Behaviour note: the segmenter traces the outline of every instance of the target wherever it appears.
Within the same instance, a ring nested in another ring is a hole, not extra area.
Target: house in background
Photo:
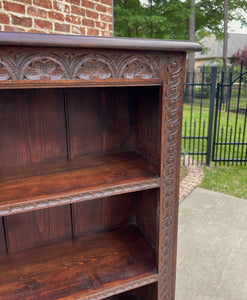
[[[209,50],[204,53],[198,52],[195,53],[195,68],[198,68],[204,66],[216,65],[223,62],[223,40],[220,41],[216,40],[215,36],[211,35],[210,37],[206,37],[204,38],[200,41],[204,47],[209,48],[207,49]],[[242,49],[247,46],[247,34],[231,33],[229,34],[228,45],[228,61],[229,65],[231,62],[231,58],[234,53],[236,53],[239,48]]]

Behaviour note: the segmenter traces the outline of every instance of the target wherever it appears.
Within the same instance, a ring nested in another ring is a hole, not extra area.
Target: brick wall
[[[112,0],[29,0],[0,0],[0,31],[7,31],[22,32],[45,33],[68,34],[83,35],[106,36],[112,36]]]

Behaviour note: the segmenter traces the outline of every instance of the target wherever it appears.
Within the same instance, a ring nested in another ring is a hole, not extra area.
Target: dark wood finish
[[[46,209],[15,215],[5,217],[5,224],[7,240],[8,249],[8,253],[13,253],[21,250],[44,245],[55,242],[61,240],[69,239],[72,237],[71,218],[70,206],[61,206],[63,207],[58,207]]]
[[[38,89],[36,90],[14,90],[8,91],[4,90],[0,90],[0,117],[1,121],[0,132],[0,163],[1,169],[10,166],[24,165],[29,163],[38,162],[49,160],[56,158],[67,158],[66,137],[64,119],[63,90],[59,89]]]
[[[123,152],[121,153],[108,153],[82,157],[72,160],[53,161],[24,167],[18,170],[14,168],[8,169],[3,169],[3,179],[5,171],[7,180],[0,183],[1,197],[0,208],[4,210],[6,206],[33,205],[34,200],[41,204],[31,208],[41,208],[48,207],[50,202],[41,201],[49,199],[56,200],[55,205],[64,204],[95,198],[99,198],[99,196],[109,195],[149,188],[153,186],[159,186],[159,178],[153,165],[140,155],[134,152]],[[15,209],[13,212],[19,213],[19,209]],[[21,177],[13,180],[14,176]]]
[[[180,159],[181,145],[182,107],[184,87],[185,61],[185,57],[177,53],[170,55],[167,63],[162,96],[162,108],[161,149],[161,173],[162,182],[160,190],[160,219],[159,242],[159,273],[161,279],[158,284],[158,299],[175,299],[175,285],[176,263],[177,236],[178,216],[179,182]]]
[[[108,151],[120,151],[134,149],[134,142],[133,138],[134,134],[133,121],[129,119],[135,117],[130,114],[129,105],[128,89],[124,88],[107,89],[93,88],[84,89],[68,89],[68,109],[71,152],[70,151],[71,158],[82,155]]]
[[[114,227],[130,223],[133,219],[132,212],[132,203],[131,194],[124,194],[115,196],[102,198],[75,204],[72,206],[73,218],[73,236],[78,237],[88,232],[100,231],[108,229]]]
[[[136,193],[136,222],[139,227],[155,249],[157,250],[158,245],[159,223],[159,189],[153,189],[151,190],[143,191]]]
[[[160,100],[159,102],[160,89],[157,87],[145,87],[143,88],[137,88],[135,92],[136,98],[138,99],[137,103],[135,119],[136,125],[136,148],[147,157],[150,161],[156,165],[158,165],[159,160],[160,144]]]
[[[0,255],[2,255],[6,253],[6,245],[4,232],[3,219],[4,218],[0,218]]]
[[[156,283],[151,284],[147,285],[146,285],[142,287],[117,295],[107,298],[107,300],[155,300],[157,296],[157,287]]]
[[[14,215],[6,218],[6,226],[0,224],[0,242],[7,240],[10,252],[43,244],[46,245],[13,253],[7,253],[0,256],[0,299],[77,299],[81,297],[88,300],[117,298],[152,300],[175,299],[175,284],[180,144],[183,93],[186,51],[200,50],[201,46],[191,42],[138,39],[105,38],[8,33],[1,32],[0,37],[0,90],[0,111],[0,216]],[[70,240],[71,230],[77,236],[83,235],[80,239]],[[66,237],[67,241],[51,244],[59,238]],[[20,229],[15,225],[21,221]],[[46,212],[38,210],[49,208]]]
[[[115,49],[142,50],[165,51],[201,51],[202,47],[196,43],[185,41],[160,40],[128,38],[129,39],[121,38],[90,37],[72,36],[64,35],[44,34],[18,33],[0,32],[0,44],[5,45],[33,46],[46,47],[67,47],[86,48]]]
[[[0,299],[39,299],[43,298],[48,299],[75,299],[79,297],[85,297],[113,287],[119,286],[126,283],[148,277],[155,274],[154,267],[154,254],[148,243],[134,226],[125,226],[118,229],[101,233],[94,233],[73,241],[67,241],[35,249],[20,252],[7,257],[3,256],[0,257]]]

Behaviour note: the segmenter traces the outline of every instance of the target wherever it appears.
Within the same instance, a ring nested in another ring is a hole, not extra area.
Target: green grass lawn
[[[247,166],[211,166],[209,167],[203,167],[203,169],[205,176],[201,184],[200,183],[200,187],[211,190],[234,196],[245,199],[247,199]]]

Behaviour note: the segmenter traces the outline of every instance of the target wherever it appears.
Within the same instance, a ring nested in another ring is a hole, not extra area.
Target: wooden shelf
[[[157,174],[157,169],[146,159],[136,152],[128,151],[117,153],[107,153],[89,156],[80,157],[70,160],[49,161],[40,163],[31,164],[16,168],[6,168],[0,169],[1,178],[0,185],[0,216],[7,215],[59,205],[67,204],[87,200],[129,192],[153,188],[160,186],[160,179]]]
[[[88,234],[78,239],[58,243],[34,249],[25,250],[17,253],[4,256],[0,256],[0,299],[18,300],[23,299],[85,299],[94,299],[97,294],[97,299],[101,299],[101,293],[109,296],[123,292],[125,284],[129,289],[131,281],[134,288],[157,281],[158,277],[155,267],[155,254],[153,250],[137,228],[133,224],[108,231]]]

